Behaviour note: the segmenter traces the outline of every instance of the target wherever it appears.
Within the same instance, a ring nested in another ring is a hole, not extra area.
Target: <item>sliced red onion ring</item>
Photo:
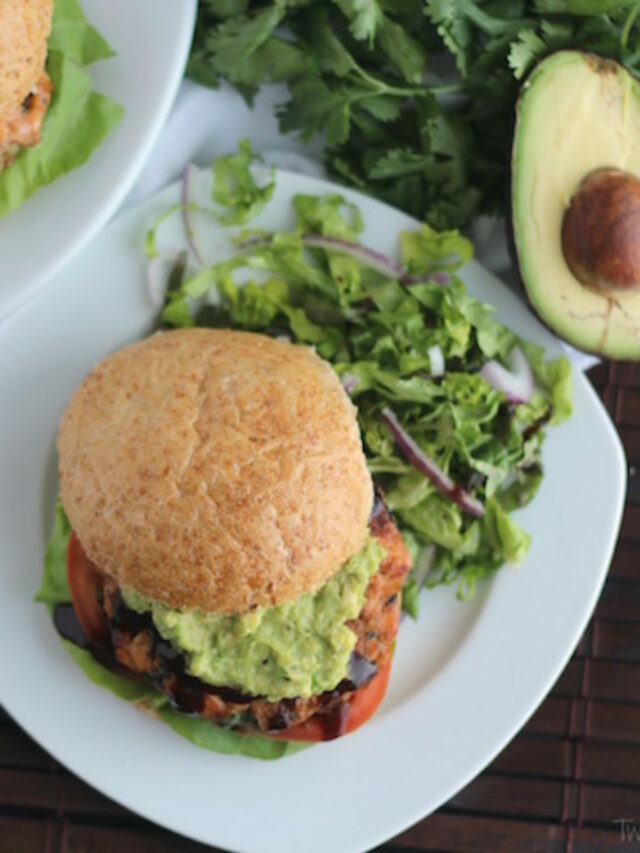
[[[428,348],[427,352],[430,363],[430,375],[433,377],[439,377],[443,375],[445,371],[445,359],[440,346],[436,345]]]
[[[204,257],[198,245],[195,234],[192,222],[190,209],[192,182],[198,170],[196,166],[192,163],[187,163],[183,172],[183,176],[181,194],[181,210],[184,228],[188,244],[195,259],[201,266],[205,266]]]
[[[342,385],[346,393],[350,395],[355,389],[360,382],[360,378],[354,374],[348,373],[348,372],[342,375],[341,380]]]
[[[483,517],[485,512],[483,504],[467,492],[439,468],[436,463],[427,456],[400,424],[392,410],[387,407],[381,413],[391,432],[395,442],[403,456],[418,470],[428,478],[438,491],[461,508],[465,512],[476,517]]]
[[[171,273],[179,256],[180,252],[170,252],[157,255],[148,261],[146,272],[147,288],[151,301],[154,306],[159,307],[163,305]]]
[[[339,238],[310,233],[303,236],[302,240],[305,245],[315,247],[338,251],[349,255],[362,263],[366,266],[382,274],[395,279],[399,278],[404,272],[404,268],[400,263],[385,255],[362,245],[358,243]]]
[[[341,238],[333,237],[315,233],[310,233],[302,236],[302,242],[306,246],[338,251],[348,255],[359,261],[364,265],[390,278],[397,279],[401,284],[406,285],[434,282],[446,287],[450,282],[450,276],[444,272],[437,272],[415,275],[407,273],[405,266],[390,257],[358,243]],[[238,244],[240,250],[247,250],[257,246],[267,245],[273,239],[271,235],[249,237]]]
[[[478,373],[495,389],[504,393],[508,401],[516,403],[527,403],[533,395],[535,387],[534,376],[530,365],[520,346],[514,346],[509,356],[511,371],[495,360],[489,360]]]

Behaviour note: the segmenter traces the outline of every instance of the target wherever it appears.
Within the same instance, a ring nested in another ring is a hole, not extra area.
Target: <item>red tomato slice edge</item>
[[[98,601],[97,592],[101,583],[101,575],[97,568],[88,558],[76,534],[72,531],[69,541],[67,556],[67,576],[75,611],[79,622],[91,645],[101,645],[108,640],[108,628],[105,615]]]
[[[391,660],[386,667],[379,672],[367,685],[356,690],[348,703],[348,713],[345,725],[341,728],[340,735],[352,732],[358,728],[373,715],[385,695],[389,679],[391,667]],[[269,734],[266,736],[282,740],[302,742],[314,742],[326,740],[326,731],[322,721],[322,715],[318,714],[311,717],[307,720],[282,732]]]

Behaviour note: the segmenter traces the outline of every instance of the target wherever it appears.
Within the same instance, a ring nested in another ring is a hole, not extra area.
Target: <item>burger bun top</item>
[[[291,600],[322,586],[364,543],[373,499],[372,483],[363,454],[355,410],[331,367],[310,349],[255,334],[225,330],[191,329],[161,333],[115,353],[96,366],[75,393],[62,417],[58,440],[61,497],[69,519],[91,561],[121,584],[174,608],[233,615]]]

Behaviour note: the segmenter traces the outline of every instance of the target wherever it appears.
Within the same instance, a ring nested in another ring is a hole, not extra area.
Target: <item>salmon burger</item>
[[[96,366],[73,395],[62,418],[58,441],[61,499],[73,530],[69,543],[67,566],[74,611],[93,654],[103,663],[164,693],[178,710],[235,731],[301,741],[326,740],[354,730],[372,715],[385,693],[400,615],[400,592],[410,567],[409,554],[380,494],[374,491],[363,453],[355,409],[331,367],[311,349],[251,333],[224,330],[190,329],[161,333],[115,353]]]

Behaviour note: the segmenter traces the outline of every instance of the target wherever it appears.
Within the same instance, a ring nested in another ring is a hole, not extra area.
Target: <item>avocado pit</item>
[[[591,172],[581,181],[564,214],[562,225],[562,247],[565,260],[571,271],[581,284],[609,294],[630,291],[640,287],[640,181],[633,175],[620,169],[600,168]]]

